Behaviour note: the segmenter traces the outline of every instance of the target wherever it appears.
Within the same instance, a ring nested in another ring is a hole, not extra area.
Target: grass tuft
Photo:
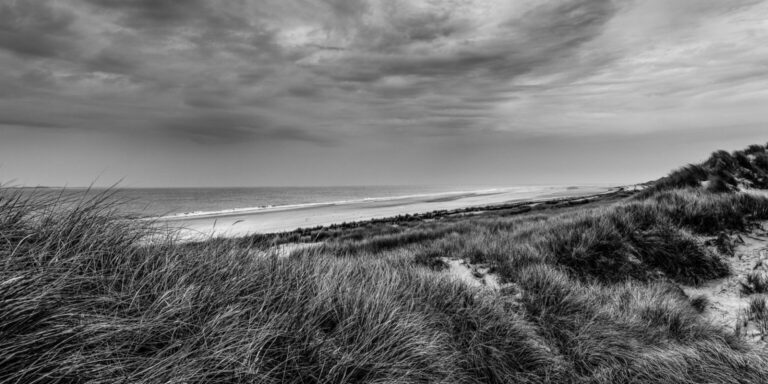
[[[742,290],[741,288],[742,293],[746,295],[768,293],[768,272],[763,270],[757,270],[749,273],[746,277],[746,281],[741,283]]]

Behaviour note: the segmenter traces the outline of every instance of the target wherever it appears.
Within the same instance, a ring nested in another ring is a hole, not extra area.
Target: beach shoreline
[[[452,199],[461,198],[472,195],[487,195],[508,192],[512,191],[517,192],[545,188],[547,187],[511,187],[507,188],[494,188],[479,190],[453,191],[396,196],[380,197],[369,197],[357,199],[304,203],[281,205],[268,205],[252,207],[236,208],[225,209],[217,211],[198,211],[177,213],[154,217],[145,218],[151,220],[156,219],[167,220],[169,221],[201,218],[220,217],[257,213],[268,211],[272,212],[299,209],[362,203],[396,201],[408,199]]]
[[[345,202],[335,202],[236,210],[167,216],[153,219],[157,225],[173,230],[178,230],[180,238],[187,240],[201,240],[213,237],[242,237],[254,234],[260,234],[288,232],[303,228],[312,228],[347,223],[389,218],[404,215],[414,215],[440,211],[449,211],[521,203],[531,203],[562,199],[586,197],[612,193],[620,189],[620,186],[590,186],[568,187],[563,186],[527,190],[513,189],[501,189],[418,195],[383,199],[369,199]]]

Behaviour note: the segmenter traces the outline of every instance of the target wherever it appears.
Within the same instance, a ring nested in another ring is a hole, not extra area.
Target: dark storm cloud
[[[273,123],[260,116],[256,116],[230,113],[195,113],[188,116],[173,118],[163,122],[163,126],[170,132],[177,133],[183,136],[187,136],[197,141],[205,142],[222,143],[235,142],[247,139],[256,134],[269,130]]]
[[[583,42],[595,37],[614,9],[609,1],[578,1],[538,6],[493,20],[464,18],[456,3],[429,4],[420,10],[405,2],[323,0],[312,5],[298,1],[256,3],[241,1],[189,0],[81,0],[90,7],[73,6],[68,9],[13,4],[15,26],[26,15],[38,21],[35,30],[41,33],[39,54],[62,58],[53,37],[75,34],[69,29],[76,15],[120,26],[102,31],[87,29],[78,31],[101,43],[68,47],[67,73],[51,79],[50,84],[70,84],[61,92],[76,91],[97,95],[105,91],[117,99],[156,98],[165,109],[173,105],[168,98],[175,97],[192,111],[214,109],[237,116],[247,115],[244,109],[255,106],[275,108],[271,114],[275,126],[292,126],[296,130],[310,131],[314,125],[333,125],[329,120],[347,120],[347,126],[372,127],[370,117],[404,116],[422,122],[420,129],[438,129],[454,125],[429,116],[451,107],[451,116],[477,118],[478,114],[454,105],[473,98],[471,110],[487,109],[504,96],[496,85],[571,54]],[[204,137],[221,135],[226,138],[253,136],[253,125],[207,118],[184,129],[158,120],[153,126],[181,135]],[[324,114],[323,104],[333,103],[339,114]],[[478,38],[474,32],[485,24],[493,29]],[[296,10],[302,7],[315,7],[309,15]],[[280,113],[287,113],[286,123],[280,123]],[[295,118],[296,108],[307,116]],[[355,126],[361,119],[370,123]],[[301,105],[288,105],[293,99]],[[118,87],[122,82],[131,88]],[[294,132],[289,136],[302,137]]]
[[[530,44],[540,43],[545,46],[562,46],[566,44],[578,43],[590,40],[600,34],[605,23],[612,18],[614,14],[619,8],[613,0],[571,0],[553,3],[545,2],[525,14],[519,19],[512,20],[506,24],[514,28],[521,28]]]
[[[59,128],[63,127],[61,124],[53,122],[41,120],[29,119],[16,119],[4,117],[0,117],[0,126],[24,127],[25,128]]]
[[[767,0],[0,0],[0,171],[37,175],[36,183],[78,172],[82,185],[106,167],[118,178],[131,174],[146,185],[246,183],[328,183],[327,174],[338,170],[335,183],[386,182],[454,182],[457,172],[486,171],[475,179],[493,182],[499,174],[533,173],[525,162],[530,156],[544,156],[549,164],[571,164],[572,160],[599,147],[571,148],[575,140],[596,142],[608,136],[630,148],[638,137],[670,138],[697,137],[699,133],[728,130],[720,138],[736,137],[745,142],[766,130],[768,95]],[[583,165],[580,169],[604,169],[605,159],[622,158],[628,165],[650,155],[639,148],[632,159],[619,144],[605,147],[603,160]],[[710,134],[706,148],[721,146]],[[658,159],[682,150],[650,154]]]
[[[131,56],[116,48],[108,48],[101,51],[89,58],[85,59],[84,64],[87,70],[99,72],[119,74],[130,74],[135,72],[140,65],[140,58]]]
[[[301,141],[315,143],[327,143],[326,139],[313,136],[304,130],[292,127],[278,126],[268,118],[259,115],[219,112],[196,112],[185,116],[168,119],[162,123],[167,132],[181,136],[203,144],[225,144],[256,140],[280,140]]]
[[[222,109],[232,106],[233,98],[234,95],[232,89],[225,87],[217,89],[206,89],[193,87],[184,90],[184,103],[188,106],[198,108]]]
[[[490,110],[500,101],[512,99],[508,83],[517,77],[567,62],[583,46],[601,35],[605,26],[620,8],[611,0],[575,1],[540,3],[521,12],[500,15],[497,19],[467,20],[456,15],[462,11],[449,8],[437,9],[432,13],[409,13],[404,3],[394,2],[383,8],[384,20],[377,24],[362,17],[343,23],[343,38],[325,43],[336,46],[349,41],[343,50],[332,52],[315,52],[315,58],[298,63],[318,76],[329,79],[332,87],[354,93],[369,106],[387,104],[416,106],[422,112],[413,114],[420,122],[415,129],[430,130],[452,130],[454,123],[428,118],[448,108],[454,108],[459,101],[474,104],[473,109]],[[458,108],[450,113],[455,117],[478,118],[478,114]],[[326,27],[325,34],[333,36],[336,27]],[[471,121],[461,120],[461,126],[473,127]],[[488,125],[484,119],[477,119],[478,127]],[[435,102],[434,94],[446,96]],[[476,35],[482,29],[488,29],[481,36]],[[356,12],[366,12],[365,7]]]
[[[762,47],[741,44],[767,12],[764,1],[666,0],[456,0],[442,1],[420,0],[96,0],[42,1],[0,0],[0,78],[2,107],[22,111],[29,103],[46,105],[51,118],[70,122],[65,126],[104,130],[160,131],[196,141],[226,143],[251,140],[294,140],[321,143],[324,135],[375,136],[405,131],[415,135],[470,134],[492,131],[563,130],[609,130],[618,124],[628,131],[641,130],[642,116],[667,110],[663,121],[675,125],[701,110],[701,116],[727,104],[726,99],[747,99],[758,105],[768,55]]]
[[[151,23],[161,24],[166,23],[174,23],[202,17],[206,17],[206,12],[209,11],[205,0],[185,0],[181,1],[177,0],[86,0],[87,2],[100,7],[113,9],[125,12],[128,21],[134,25],[141,26]]]
[[[50,2],[38,1],[5,1],[0,3],[0,48],[4,49],[19,55],[34,57],[59,57],[68,52],[72,47],[72,40],[77,37],[71,27],[76,17],[67,10],[53,6]]]
[[[501,23],[495,34],[476,42],[469,36],[457,36],[453,46],[439,44],[434,47],[422,47],[423,40],[432,41],[442,38],[448,38],[461,32],[471,32],[468,27],[446,15],[438,16],[431,14],[399,20],[396,15],[381,30],[370,27],[361,18],[359,29],[353,33],[353,41],[348,54],[339,60],[333,58],[312,67],[322,74],[343,81],[372,82],[389,75],[413,75],[434,77],[485,74],[507,79],[534,69],[541,65],[567,56],[582,44],[600,35],[603,26],[612,16],[617,8],[611,0],[573,0],[554,4],[545,3]]]

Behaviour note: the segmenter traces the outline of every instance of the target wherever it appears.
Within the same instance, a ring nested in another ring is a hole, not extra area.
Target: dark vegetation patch
[[[737,234],[733,235],[726,232],[722,232],[714,238],[709,240],[705,241],[705,245],[710,246],[716,247],[717,251],[722,255],[731,257],[735,256],[735,252],[737,244],[743,244],[744,242],[743,238]]]
[[[739,333],[743,332],[750,324],[753,324],[761,338],[763,339],[768,336],[768,301],[764,295],[760,295],[751,298],[748,306],[740,318],[740,322],[737,326],[736,332]]]
[[[746,295],[768,293],[768,271],[762,270],[756,270],[747,274],[746,281],[742,282],[742,293]]]
[[[710,192],[726,192],[734,190],[740,187],[762,189],[768,188],[768,151],[765,145],[752,145],[745,150],[731,153],[724,151],[716,151],[704,163],[685,166],[654,182],[639,196],[644,198],[660,191],[680,188],[697,187],[708,181],[707,188]]]

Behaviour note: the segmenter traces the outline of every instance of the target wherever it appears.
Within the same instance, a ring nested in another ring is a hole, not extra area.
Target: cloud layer
[[[249,143],[293,143],[325,147],[342,147],[347,143],[476,138],[485,135],[539,136],[626,135],[732,126],[752,127],[767,123],[768,81],[768,3],[758,0],[191,0],[0,0],[0,135],[9,130],[62,130],[116,134],[217,146]]]

